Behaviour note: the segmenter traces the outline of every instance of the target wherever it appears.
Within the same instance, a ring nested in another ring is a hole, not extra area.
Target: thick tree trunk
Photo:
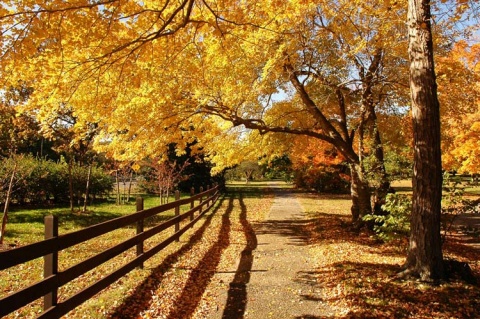
[[[361,219],[364,216],[372,212],[371,203],[371,192],[369,188],[368,183],[365,179],[360,164],[350,164],[351,178],[351,191],[352,205],[351,209],[352,217],[352,222],[356,225],[362,224]]]
[[[365,167],[362,162],[366,157],[370,157],[369,162],[368,169],[373,183],[374,191],[373,201],[375,214],[383,214],[381,207],[384,204],[386,196],[390,188],[390,183],[388,179],[388,175],[385,168],[383,145],[378,127],[378,123],[375,108],[380,101],[375,101],[374,98],[373,86],[375,85],[375,80],[383,58],[383,51],[378,49],[373,56],[373,60],[367,69],[361,64],[357,64],[362,81],[363,90],[362,95],[361,120],[358,128],[359,140],[359,158],[365,171]]]
[[[375,188],[374,199],[373,201],[374,205],[373,210],[375,214],[379,215],[385,213],[381,208],[385,201],[387,195],[391,188],[389,177],[386,171],[385,165],[383,145],[381,141],[380,133],[377,128],[375,131],[375,152],[376,164],[375,169],[376,173],[379,177],[379,185]]]
[[[414,138],[413,206],[412,212],[410,241],[406,263],[406,273],[417,275],[423,280],[430,281],[445,277],[441,245],[440,222],[442,181],[441,166],[439,105],[434,67],[430,6],[430,1],[408,0],[408,21],[410,68],[410,81]]]

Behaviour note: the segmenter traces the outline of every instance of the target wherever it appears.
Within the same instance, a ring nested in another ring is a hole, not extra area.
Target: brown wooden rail
[[[206,191],[200,190],[199,194],[192,193],[190,198],[180,199],[177,191],[176,201],[148,209],[143,210],[143,202],[137,202],[137,212],[130,215],[120,217],[73,232],[58,236],[58,219],[53,216],[45,216],[45,240],[13,249],[0,252],[0,271],[40,257],[44,257],[44,279],[25,288],[0,298],[0,318],[40,298],[44,297],[44,311],[36,318],[58,318],[75,308],[137,267],[143,267],[144,262],[174,241],[178,241],[181,235],[191,227],[212,207],[219,195],[218,185]],[[85,260],[64,270],[58,270],[58,252],[65,249],[120,228],[136,224],[136,235]],[[61,302],[57,300],[57,289],[136,245],[136,257],[111,273],[76,294]],[[143,250],[143,241],[175,225],[175,233],[147,251]],[[144,219],[172,209],[175,209],[175,216],[144,231]],[[190,210],[180,215],[180,206],[190,204]],[[180,222],[190,217],[187,224],[180,228]],[[194,206],[197,200],[199,205]]]

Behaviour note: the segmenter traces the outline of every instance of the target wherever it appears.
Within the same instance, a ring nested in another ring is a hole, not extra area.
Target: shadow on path
[[[109,317],[112,318],[123,318],[127,319],[139,317],[141,312],[148,309],[153,297],[153,293],[160,287],[165,272],[172,268],[174,264],[196,244],[201,240],[203,235],[208,229],[214,216],[225,201],[225,197],[222,197],[219,203],[207,217],[202,225],[192,236],[186,244],[182,246],[179,250],[165,258],[159,266],[153,269],[151,273],[141,284],[137,286],[134,292],[119,305]],[[228,207],[222,218],[222,227],[221,234],[228,230],[230,224],[229,216],[233,208],[233,197],[230,197]],[[179,306],[173,312],[178,312]],[[197,293],[203,294],[203,290]],[[169,318],[173,318],[171,315]]]
[[[300,246],[309,245],[310,238],[309,229],[308,230],[309,225],[315,222],[315,219],[299,219],[297,220],[270,220],[259,223],[258,226],[259,227],[256,233],[260,235],[268,234],[281,236],[289,238],[292,242],[288,245],[298,245]]]
[[[172,310],[167,318],[169,319],[190,318],[194,312],[200,301],[206,288],[214,275],[221,258],[222,252],[230,245],[230,235],[231,223],[230,218],[233,208],[234,197],[230,195],[228,208],[223,215],[219,234],[217,240],[204,255],[204,256],[199,262],[196,268],[192,270],[186,282],[185,287],[180,296],[178,297],[173,310]]]
[[[227,302],[222,317],[224,319],[230,319],[243,318],[246,309],[247,299],[247,285],[250,280],[250,271],[252,270],[253,262],[253,256],[252,252],[256,249],[258,243],[257,238],[252,226],[247,219],[247,210],[243,198],[243,193],[240,196],[240,205],[241,209],[240,220],[247,242],[245,247],[241,254],[240,261],[235,274],[228,291]]]

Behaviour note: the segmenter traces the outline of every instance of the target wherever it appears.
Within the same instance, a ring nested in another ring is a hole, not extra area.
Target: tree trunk
[[[89,196],[89,190],[91,181],[92,165],[89,165],[88,170],[86,185],[85,195],[84,200],[83,210],[81,210],[85,213],[87,210],[87,203]]]
[[[379,177],[379,183],[375,188],[373,204],[374,203],[373,211],[376,215],[380,215],[385,213],[381,208],[385,201],[387,195],[391,188],[389,177],[386,171],[385,165],[383,145],[381,141],[380,133],[376,127],[375,134],[375,153],[376,165],[374,169],[376,173]]]
[[[70,204],[70,209],[72,213],[74,210],[74,201],[73,182],[73,174],[72,172],[73,160],[70,160],[68,164],[68,170],[69,186]]]
[[[119,179],[118,168],[115,173],[117,174],[115,175],[116,181],[116,201],[117,205],[119,205],[121,204],[120,199],[120,183]]]
[[[384,204],[386,196],[390,188],[390,183],[388,179],[388,175],[385,168],[383,145],[378,127],[378,122],[375,109],[376,105],[381,101],[374,102],[374,93],[372,89],[375,84],[375,80],[383,58],[383,51],[378,49],[373,56],[370,66],[366,70],[363,65],[357,64],[362,81],[363,90],[362,95],[361,120],[358,128],[359,140],[359,158],[363,168],[366,169],[362,161],[369,156],[369,162],[368,169],[373,183],[374,191],[373,201],[375,214],[383,214],[381,207]]]
[[[8,221],[8,214],[9,206],[11,199],[11,194],[12,192],[15,175],[17,168],[18,163],[15,163],[9,183],[8,189],[7,191],[4,209],[2,219],[0,233],[0,245],[2,245],[4,240],[7,221]]]
[[[419,276],[422,280],[429,281],[443,278],[445,275],[441,245],[440,222],[442,182],[441,165],[439,105],[437,94],[437,88],[434,68],[430,5],[429,1],[408,0],[408,21],[410,69],[410,82],[414,138],[413,206],[411,220],[411,231],[405,273]]]
[[[133,171],[131,172],[130,173],[128,188],[127,202],[129,202],[130,201],[131,193],[133,178]]]
[[[371,203],[371,193],[367,182],[362,171],[360,164],[350,164],[351,178],[351,191],[352,205],[351,209],[352,217],[352,221],[354,225],[358,225],[362,224],[361,218],[366,215],[372,212]]]

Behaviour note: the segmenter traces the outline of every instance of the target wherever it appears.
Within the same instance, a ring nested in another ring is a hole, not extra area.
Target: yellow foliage
[[[0,27],[3,33],[0,66],[1,87],[15,86],[21,80],[34,88],[34,93],[22,110],[35,112],[46,128],[56,113],[65,108],[72,109],[78,120],[78,135],[87,123],[96,123],[100,130],[95,142],[97,148],[120,160],[134,160],[149,156],[160,156],[170,142],[176,142],[179,149],[195,140],[208,152],[218,171],[247,157],[252,158],[280,152],[269,140],[266,129],[309,131],[331,141],[336,132],[344,141],[342,152],[354,160],[355,154],[346,133],[358,127],[360,120],[358,114],[364,82],[358,75],[366,71],[375,53],[382,51],[382,73],[373,83],[373,92],[379,100],[378,107],[386,107],[385,94],[393,95],[391,104],[404,105],[405,83],[408,79],[406,64],[405,1],[291,0],[287,1],[271,0],[250,1],[226,0],[213,1],[183,0],[174,1],[132,0],[89,1],[85,0],[5,0],[0,7]],[[293,71],[317,110],[305,106],[305,99],[291,81]],[[253,134],[244,128],[248,125],[259,130],[261,134]],[[319,123],[318,111],[332,127]],[[343,96],[344,106],[339,100],[339,94]],[[258,148],[259,142],[269,147]]]

